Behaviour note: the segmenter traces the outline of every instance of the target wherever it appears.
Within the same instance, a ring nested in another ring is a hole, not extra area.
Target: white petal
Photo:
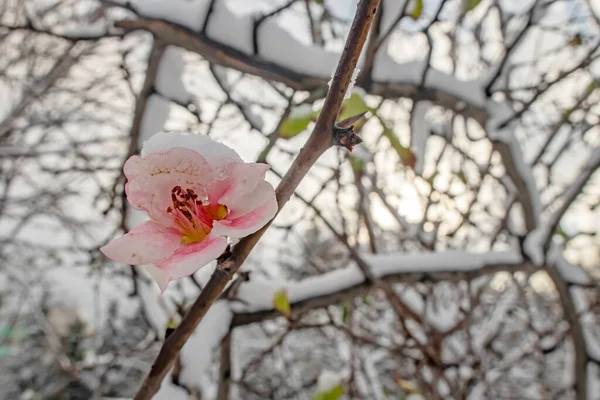
[[[154,265],[149,264],[144,266],[144,268],[151,277],[157,283],[162,294],[165,290],[167,286],[171,279],[168,272],[160,269]]]
[[[231,148],[204,135],[196,134],[186,134],[178,132],[167,132],[163,131],[154,135],[144,143],[141,153],[142,158],[151,153],[163,153],[175,147],[184,147],[195,151],[201,154],[209,163],[214,170],[219,169],[232,162],[243,162],[240,156]]]

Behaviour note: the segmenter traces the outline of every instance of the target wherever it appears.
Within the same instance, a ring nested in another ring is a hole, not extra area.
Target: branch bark
[[[276,190],[277,199],[280,210],[290,198],[298,185],[319,157],[333,145],[333,136],[334,124],[349,85],[380,0],[360,0],[346,43],[324,103],[323,110],[318,119],[311,135]],[[185,343],[213,303],[240,267],[260,238],[268,228],[268,224],[259,231],[241,240],[219,263],[209,281],[178,327],[166,340],[157,357],[151,370],[134,399],[139,400],[150,399],[159,389],[162,381]]]
[[[587,400],[587,366],[588,356],[583,328],[579,319],[579,315],[576,308],[570,293],[569,286],[565,281],[556,267],[552,265],[545,270],[553,282],[559,295],[560,301],[563,309],[564,317],[568,322],[570,326],[570,332],[573,343],[574,361],[573,371],[574,375],[575,397],[576,400]]]
[[[231,330],[222,340],[220,344],[220,354],[219,377],[217,400],[228,400],[229,398],[231,377],[231,358],[232,336]]]

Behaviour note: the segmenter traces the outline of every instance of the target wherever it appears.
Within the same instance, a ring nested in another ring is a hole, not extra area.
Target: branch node
[[[346,128],[339,127],[336,123],[333,134],[334,138],[334,142],[337,146],[341,146],[346,148],[352,152],[353,147],[359,144],[363,141],[354,131],[354,126],[352,125]]]

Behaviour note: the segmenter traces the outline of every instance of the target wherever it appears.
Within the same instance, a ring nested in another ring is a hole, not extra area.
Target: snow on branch
[[[539,224],[539,226],[528,234],[524,244],[524,250],[535,263],[540,264],[544,263],[544,255],[549,248],[548,257],[556,259],[556,253],[562,257],[560,252],[554,249],[559,245],[552,243],[552,236],[556,230],[562,218],[572,203],[580,193],[594,173],[600,166],[600,149],[594,149],[574,181],[566,188],[562,203],[551,215]]]
[[[592,149],[591,153],[586,162],[573,182],[566,188],[562,204],[548,219],[547,223],[544,226],[544,231],[541,237],[542,243],[545,247],[550,243],[551,237],[563,216],[572,203],[582,191],[584,187],[592,176],[600,167],[600,148],[596,148]]]
[[[185,69],[184,50],[174,46],[167,46],[162,56],[159,64],[155,82],[156,90],[162,95],[182,105],[186,105],[194,102],[195,96],[186,89],[183,83],[182,78]]]
[[[411,149],[415,152],[416,158],[416,163],[414,168],[416,175],[422,175],[424,170],[425,162],[426,147],[427,141],[430,135],[430,127],[426,119],[426,114],[430,107],[430,102],[418,102],[414,104],[411,116]]]
[[[504,120],[513,113],[512,107],[505,103],[490,102],[488,104],[489,117],[486,126],[486,134],[491,141],[494,149],[500,154],[507,174],[510,177],[516,188],[518,198],[523,207],[526,227],[528,231],[532,231],[538,226],[542,209],[542,205],[539,192],[537,188],[532,168],[526,163],[521,146],[515,134],[515,123],[512,123],[502,128],[499,127],[499,123]]]
[[[175,7],[171,1],[162,0],[144,1],[136,0],[131,5],[141,19],[117,21],[116,26],[127,29],[140,29],[149,31],[168,44],[179,46],[199,54],[213,63],[282,83],[297,90],[309,91],[325,88],[339,56],[339,52],[330,51],[319,46],[304,43],[296,38],[274,18],[266,18],[255,31],[254,22],[257,16],[253,14],[236,14],[226,2],[218,2],[212,13],[207,11],[211,2],[206,0],[185,1],[185,6]],[[422,100],[430,100],[436,104],[474,118],[482,124],[486,118],[485,103],[487,98],[483,81],[476,79],[465,81],[431,67],[426,60],[402,63],[396,61],[387,55],[387,41],[377,52],[368,93],[390,97],[418,97]],[[422,70],[429,69],[425,81],[421,86]],[[204,24],[208,29],[202,31]],[[362,70],[364,65],[357,65]]]
[[[371,286],[355,264],[323,274],[298,281],[266,281],[254,277],[247,283],[241,284],[235,297],[242,301],[231,306],[235,313],[233,325],[243,325],[279,316],[278,312],[273,309],[272,299],[275,292],[283,288],[287,291],[287,296],[294,310],[299,311],[322,307],[344,299],[353,297],[370,290]],[[532,266],[525,262],[519,253],[513,252],[470,253],[465,251],[446,251],[448,252],[409,254],[402,253],[380,254],[361,254],[361,256],[371,267],[372,272],[376,277],[399,282],[403,280],[417,280],[421,278],[436,279],[471,279],[475,277],[500,271],[526,270]]]

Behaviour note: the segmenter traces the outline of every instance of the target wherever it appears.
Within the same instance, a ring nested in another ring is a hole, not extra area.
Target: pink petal
[[[166,226],[171,226],[172,218],[166,211],[168,207],[172,206],[171,191],[175,186],[180,186],[185,189],[193,189],[201,198],[206,196],[206,189],[212,181],[214,176],[211,168],[203,156],[192,150],[184,148],[174,148],[165,153],[151,153],[144,158],[133,156],[125,162],[124,171],[127,178],[126,191],[128,200],[134,208],[144,210],[156,221]]]
[[[121,237],[112,241],[99,250],[108,257],[118,262],[133,265],[150,264],[162,262],[176,250],[181,241],[181,234],[172,229],[164,227],[153,221],[148,221],[134,228],[129,232]]]
[[[253,192],[261,181],[264,181],[265,173],[271,167],[267,164],[257,163],[230,163],[225,168],[223,172],[223,177],[214,182],[209,189],[209,199],[211,203],[217,203],[229,206],[230,203],[241,197],[249,194]]]
[[[278,210],[278,205],[273,187],[267,181],[262,181],[252,193],[238,200],[230,205],[230,212],[224,220],[214,222],[213,227],[212,234],[227,236],[234,238],[241,238],[257,231],[261,228],[275,216]]]
[[[231,148],[204,135],[194,134],[184,134],[176,132],[159,132],[146,141],[143,146],[141,154],[143,158],[152,153],[164,153],[176,147],[188,148],[198,153],[206,159],[214,171],[221,169],[226,165],[233,162],[239,163],[243,162],[239,155]]]
[[[159,287],[161,294],[166,290],[167,286],[170,281],[170,277],[168,272],[160,269],[154,265],[151,264],[144,266],[146,270]]]
[[[192,274],[221,255],[227,246],[227,241],[225,238],[216,236],[211,234],[205,238],[202,242],[188,244],[181,247],[170,257],[162,263],[156,266],[169,274],[169,280],[179,279]]]

